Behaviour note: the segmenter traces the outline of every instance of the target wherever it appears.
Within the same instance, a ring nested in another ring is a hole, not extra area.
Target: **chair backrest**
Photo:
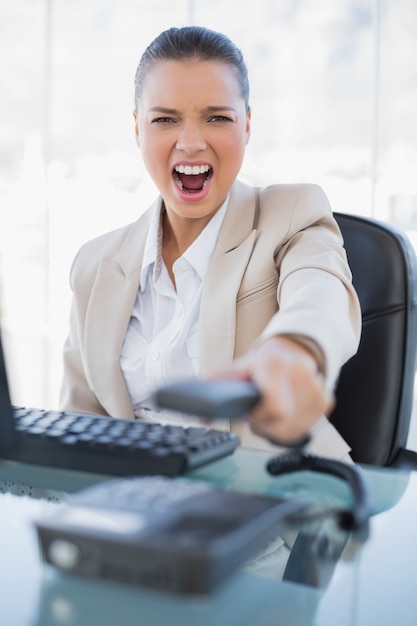
[[[357,462],[385,466],[394,463],[400,451],[406,446],[412,410],[417,348],[417,258],[411,242],[406,235],[391,225],[366,217],[335,213],[335,217],[343,235],[354,284],[360,300],[363,318],[362,335],[358,352],[342,368],[336,391],[336,407],[330,417],[331,421],[352,447],[352,457]]]

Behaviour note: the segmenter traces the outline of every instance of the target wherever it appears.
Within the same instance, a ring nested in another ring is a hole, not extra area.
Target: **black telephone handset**
[[[160,408],[177,411],[210,419],[241,419],[251,411],[260,399],[260,392],[254,383],[238,379],[217,379],[213,380],[187,379],[163,387],[157,390],[154,396],[156,403]]]
[[[187,379],[182,381],[165,386],[157,390],[154,396],[155,403],[159,408],[183,413],[211,420],[222,419],[227,419],[231,421],[242,420],[247,416],[260,400],[260,393],[258,388],[253,382],[239,379],[214,379],[210,380],[194,379]],[[271,440],[272,444],[292,448],[303,448],[309,441],[311,436],[307,435],[300,440],[284,443],[277,440]]]
[[[227,419],[231,420],[244,419],[260,400],[260,391],[253,382],[236,379],[215,379],[211,380],[189,379],[159,388],[154,395],[154,401],[159,408],[170,410],[209,419]],[[304,440],[284,444],[276,440],[269,440],[274,444],[287,447],[289,451],[269,460],[265,469],[272,475],[276,475],[305,470],[330,474],[347,481],[351,489],[354,501],[352,509],[340,511],[339,526],[345,530],[354,530],[366,524],[371,514],[367,488],[361,472],[357,466],[305,453],[304,448],[311,438],[308,434]]]

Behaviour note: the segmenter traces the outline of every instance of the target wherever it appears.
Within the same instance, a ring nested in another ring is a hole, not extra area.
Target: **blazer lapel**
[[[251,255],[256,238],[257,204],[257,190],[237,181],[232,188],[228,207],[206,279],[202,296],[200,319],[200,350],[202,375],[206,375],[218,368],[231,363],[234,357],[236,324],[236,300],[243,275]]]
[[[146,238],[149,226],[150,210],[136,222],[130,226],[123,244],[113,257],[105,258],[99,266],[86,313],[85,337],[86,369],[90,384],[102,405],[111,416],[118,417],[133,417],[133,410],[119,363],[119,356],[140,283],[140,274]]]

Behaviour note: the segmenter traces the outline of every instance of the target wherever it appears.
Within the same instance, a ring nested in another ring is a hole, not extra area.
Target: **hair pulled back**
[[[239,85],[241,97],[244,99],[247,110],[249,111],[249,84],[247,68],[241,51],[226,35],[200,26],[188,26],[179,28],[174,27],[164,31],[157,36],[144,51],[137,69],[135,77],[135,102],[136,106],[142,95],[143,85],[147,72],[159,61],[185,61],[189,60],[216,61],[231,65],[235,68]]]

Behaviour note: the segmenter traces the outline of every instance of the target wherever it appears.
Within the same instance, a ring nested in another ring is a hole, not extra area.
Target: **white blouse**
[[[162,212],[155,212],[152,218],[146,242],[139,289],[120,355],[120,363],[134,411],[136,416],[166,422],[184,423],[184,417],[168,412],[164,415],[149,413],[145,409],[152,409],[151,396],[156,388],[179,379],[200,376],[199,315],[203,284],[227,207],[227,199],[191,246],[174,262],[173,269],[176,285],[175,289],[162,258]],[[202,423],[196,419],[192,422]],[[188,424],[191,418],[186,418]]]

